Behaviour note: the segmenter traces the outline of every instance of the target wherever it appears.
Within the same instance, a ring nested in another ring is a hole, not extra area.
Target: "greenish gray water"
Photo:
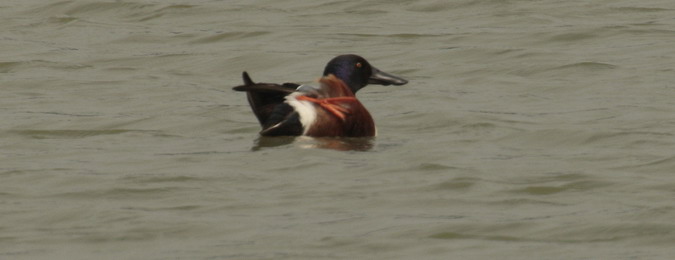
[[[151,1],[62,1],[6,0],[0,3],[0,259],[670,259],[675,253],[675,136],[675,3],[666,0],[530,1],[525,0],[399,1]],[[298,138],[260,139],[258,125],[243,95],[229,89],[241,82],[240,72],[247,69],[255,81],[312,83],[330,58],[343,53],[361,54],[379,68],[411,80],[406,87],[369,86],[358,94],[377,122],[378,137],[367,140]]]

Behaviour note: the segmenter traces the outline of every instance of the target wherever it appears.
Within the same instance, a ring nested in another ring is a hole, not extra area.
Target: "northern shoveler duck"
[[[355,137],[362,137],[375,136],[376,132],[374,123],[370,114],[355,96],[356,92],[368,84],[391,85],[405,85],[408,81],[404,79],[381,71],[370,65],[368,61],[358,55],[341,55],[332,59],[326,66],[318,87],[291,83],[276,84],[272,83],[254,83],[246,71],[242,73],[244,84],[233,88],[234,90],[247,92],[248,100],[263,129],[260,133],[263,136],[295,136],[304,135],[318,137],[336,136]]]

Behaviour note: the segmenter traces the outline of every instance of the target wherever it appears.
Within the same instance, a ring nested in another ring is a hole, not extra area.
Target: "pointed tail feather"
[[[249,86],[256,85],[252,80],[248,73],[245,70],[242,74],[242,77],[244,84],[239,86],[233,87],[233,90],[240,91],[248,91],[248,89],[247,89]]]
[[[246,71],[245,70],[242,74],[242,77],[245,85],[251,85],[255,84],[250,77]]]
[[[285,95],[289,94],[295,91],[294,88],[283,85],[267,83],[254,83],[248,74],[245,70],[242,74],[242,78],[244,82],[244,85],[233,87],[233,90],[238,91],[262,92],[281,93]]]

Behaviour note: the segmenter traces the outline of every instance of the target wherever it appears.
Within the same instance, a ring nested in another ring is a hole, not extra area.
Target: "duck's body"
[[[372,117],[362,104],[355,97],[354,93],[369,83],[385,85],[402,85],[408,83],[404,79],[382,72],[373,67],[364,59],[356,55],[341,55],[330,61],[324,71],[324,77],[319,80],[320,86],[316,87],[291,83],[278,84],[264,83],[254,83],[245,71],[242,76],[245,84],[232,89],[247,92],[248,100],[263,129],[260,134],[264,136],[293,136],[304,135],[317,137],[322,136],[366,137],[375,135],[376,131]]]

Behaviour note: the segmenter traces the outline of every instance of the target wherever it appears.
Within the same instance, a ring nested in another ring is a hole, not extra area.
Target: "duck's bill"
[[[403,85],[408,83],[408,81],[400,77],[381,71],[378,69],[374,67],[372,67],[372,74],[369,79],[368,83],[370,84],[389,85]]]

